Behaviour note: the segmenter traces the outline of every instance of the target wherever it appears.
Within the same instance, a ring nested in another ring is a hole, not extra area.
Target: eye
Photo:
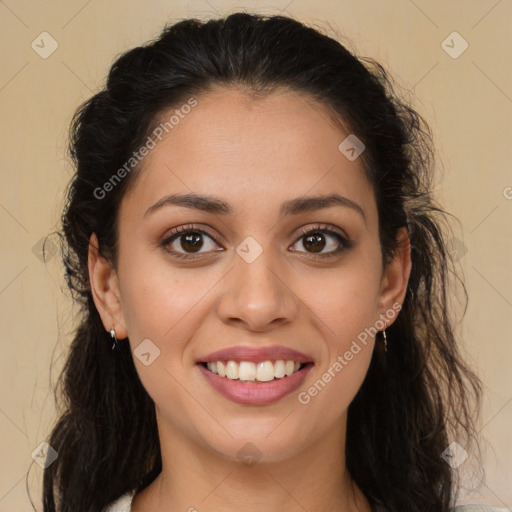
[[[191,226],[181,226],[170,232],[168,236],[162,241],[161,246],[173,256],[177,258],[193,259],[197,258],[196,254],[201,254],[205,252],[216,251],[218,246],[212,236],[205,231]],[[210,243],[204,243],[205,236],[209,239]],[[200,251],[205,247],[206,251]],[[184,253],[179,251],[186,251]]]
[[[161,245],[172,257],[189,260],[198,258],[207,253],[213,251],[217,252],[224,250],[215,242],[214,235],[209,233],[203,229],[198,228],[193,225],[185,225],[173,230],[162,240]],[[299,233],[300,237],[294,245],[296,245],[300,242],[305,251],[292,249],[292,252],[305,252],[313,259],[321,259],[335,256],[347,249],[351,247],[350,241],[333,226],[328,230],[326,225],[320,225],[308,229],[300,228]],[[206,245],[204,237],[208,238]],[[327,251],[322,252],[326,247]]]
[[[300,237],[296,244],[300,243],[307,253],[314,258],[322,258],[335,256],[351,246],[347,238],[337,231],[333,229],[327,229],[327,225],[307,229],[301,228],[299,231]],[[294,249],[293,252],[303,252]],[[327,247],[327,251],[321,252]]]

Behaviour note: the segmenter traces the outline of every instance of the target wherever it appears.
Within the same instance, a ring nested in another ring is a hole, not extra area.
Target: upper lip
[[[305,354],[296,350],[287,347],[275,345],[262,347],[257,347],[245,345],[240,345],[219,350],[197,360],[198,363],[222,361],[241,361],[258,362],[270,360],[291,360],[303,363],[312,362],[312,358]]]

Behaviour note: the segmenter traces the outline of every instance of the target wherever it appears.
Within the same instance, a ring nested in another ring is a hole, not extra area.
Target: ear
[[[115,328],[117,339],[123,339],[127,337],[127,332],[120,299],[120,295],[117,275],[111,263],[104,259],[99,252],[99,245],[96,234],[92,233],[89,244],[88,259],[88,267],[91,290],[94,302],[107,332]]]
[[[404,300],[411,270],[410,241],[406,227],[402,227],[397,233],[397,242],[398,246],[392,260],[389,262],[388,266],[384,269],[379,299],[379,303],[380,313],[384,314],[391,309],[396,310],[396,304],[402,305]],[[394,315],[394,319],[387,322],[387,326],[391,325],[398,315]]]

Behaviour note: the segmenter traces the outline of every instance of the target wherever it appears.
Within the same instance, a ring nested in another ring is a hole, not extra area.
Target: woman
[[[68,283],[84,309],[62,377],[66,408],[48,442],[60,455],[44,473],[44,512],[151,511],[375,511],[442,512],[453,510],[457,494],[456,467],[475,439],[475,412],[480,404],[481,384],[459,355],[448,311],[450,259],[442,227],[444,213],[431,196],[432,156],[430,131],[420,116],[397,98],[382,67],[370,59],[358,59],[336,41],[292,19],[239,13],[205,23],[188,19],[165,29],[157,40],[123,54],[111,68],[105,88],[79,108],[71,128],[71,152],[76,168],[63,218],[64,254]]]

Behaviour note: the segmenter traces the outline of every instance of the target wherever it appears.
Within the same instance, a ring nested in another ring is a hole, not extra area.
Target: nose
[[[299,309],[299,300],[289,285],[284,267],[278,269],[275,260],[269,251],[265,251],[254,261],[249,263],[236,254],[234,261],[234,267],[225,278],[221,295],[217,304],[217,314],[224,323],[233,325],[242,324],[245,329],[256,332],[265,332],[279,325],[283,325],[294,321],[297,317]]]

